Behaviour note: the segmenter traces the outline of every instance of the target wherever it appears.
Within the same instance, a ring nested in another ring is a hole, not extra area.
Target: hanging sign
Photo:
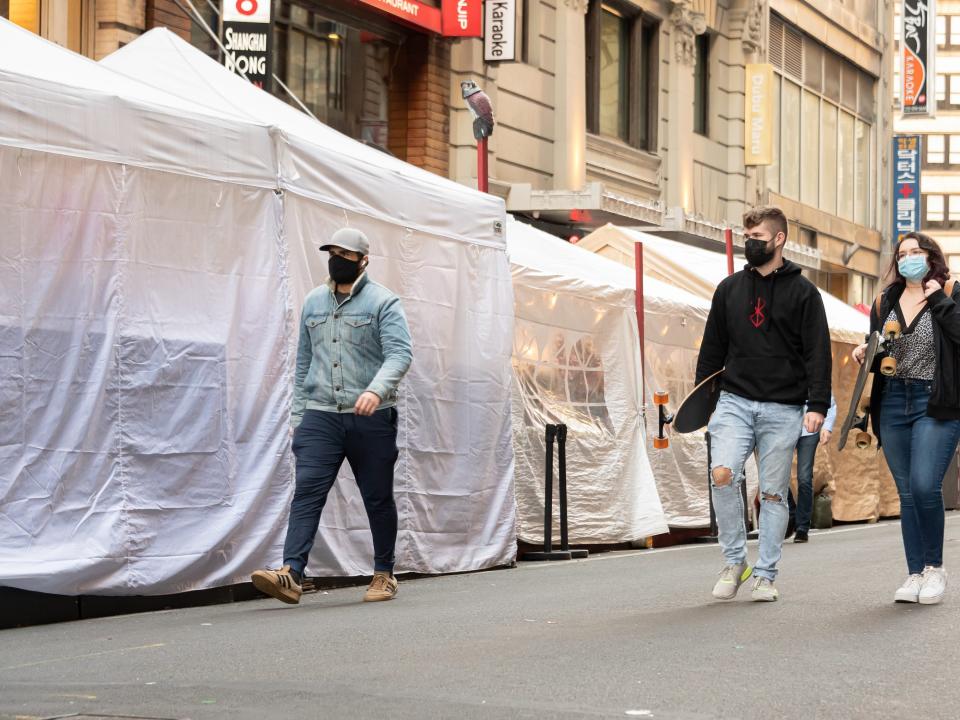
[[[449,37],[482,37],[483,33],[482,0],[442,0],[442,27],[443,35]]]
[[[414,0],[360,0],[360,2],[389,14],[408,23],[435,33],[441,33],[442,22],[441,17],[441,11],[437,8],[426,5]]]
[[[486,62],[503,61],[512,61],[516,59],[516,0],[485,0],[484,47],[484,58]]]
[[[919,135],[898,135],[893,138],[893,195],[894,199],[893,236],[894,244],[900,241],[903,235],[920,230],[920,166],[921,139]]]
[[[901,79],[902,115],[933,115],[935,111],[936,94],[934,84],[935,17],[932,0],[903,0],[901,19],[901,60],[902,68]]]
[[[271,50],[272,46],[271,0],[222,0],[222,41],[226,52],[224,62],[227,69],[244,77],[258,87],[269,90],[272,84]]]
[[[770,165],[773,161],[773,67],[769,64],[747,64],[745,71],[746,92],[745,103],[745,136],[744,141],[745,165]]]

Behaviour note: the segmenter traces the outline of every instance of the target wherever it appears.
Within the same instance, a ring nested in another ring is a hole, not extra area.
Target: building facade
[[[900,5],[898,1],[894,35],[897,47],[893,62],[895,76],[894,91],[894,126],[897,134],[921,134],[921,195],[920,228],[938,241],[947,256],[952,274],[960,274],[960,0],[938,0],[936,4],[935,31],[935,77],[936,111],[932,117],[902,117],[900,103]]]
[[[491,97],[499,123],[490,144],[491,191],[504,195],[509,211],[524,215],[557,233],[575,235],[606,222],[638,225],[695,243],[718,242],[723,227],[738,225],[744,209],[763,202],[783,206],[790,220],[791,257],[801,263],[812,280],[850,303],[869,302],[875,291],[885,236],[889,234],[889,190],[887,181],[893,118],[890,109],[892,3],[855,0],[518,0],[518,62],[484,65],[480,41],[462,41],[452,48],[452,88],[465,78],[475,78]],[[756,62],[773,66],[773,162],[765,166],[745,166],[745,69]],[[454,100],[451,109],[451,175],[461,183],[476,183],[476,159],[468,112]]]
[[[516,0],[516,61],[485,63],[482,39],[444,39],[436,29],[384,9],[389,0],[273,0],[275,95],[293,103],[284,85],[318,118],[346,134],[467,185],[477,185],[477,156],[470,115],[460,96],[460,82],[472,78],[489,94],[498,122],[489,144],[490,191],[503,196],[509,210],[561,236],[578,236],[607,222],[636,226],[702,245],[717,245],[725,227],[737,226],[745,209],[763,202],[783,206],[791,223],[789,254],[817,284],[851,303],[868,303],[874,294],[891,223],[890,190],[894,1],[862,0]],[[0,0],[0,11],[20,24],[98,60],[155,25],[167,26],[216,58],[220,51],[202,25],[219,28],[216,4],[198,0]],[[772,151],[766,165],[745,164],[747,65],[768,65]],[[929,221],[941,223],[944,238],[954,230],[960,246],[960,195],[948,193],[949,181],[928,170],[923,190]],[[955,129],[931,132],[928,155],[947,179],[954,158],[960,171],[960,98]],[[950,101],[954,78],[960,94],[960,58],[954,70],[943,54],[941,92]],[[952,47],[954,22],[945,14],[944,46]],[[435,12],[439,0],[403,0]],[[960,51],[960,0],[953,0],[958,15],[956,44]]]

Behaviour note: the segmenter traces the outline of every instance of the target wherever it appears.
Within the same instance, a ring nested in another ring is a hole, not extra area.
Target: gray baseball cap
[[[365,234],[359,230],[352,228],[341,228],[334,233],[328,242],[320,247],[321,252],[328,250],[332,247],[338,247],[359,253],[364,256],[369,255],[369,242]]]

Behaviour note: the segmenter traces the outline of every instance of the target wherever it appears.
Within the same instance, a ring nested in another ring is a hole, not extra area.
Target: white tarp
[[[512,291],[505,249],[489,224],[488,238],[452,237],[446,225],[430,234],[276,191],[282,161],[273,150],[280,133],[262,123],[195,105],[122,76],[0,20],[0,228],[0,502],[0,585],[63,594],[165,594],[244,581],[252,569],[279,562],[293,480],[289,442],[292,360],[299,301],[324,273],[313,243],[348,221],[368,232],[374,245],[373,276],[400,292],[412,322],[416,361],[402,392],[397,495],[401,521],[397,569],[425,572],[468,570],[511,561],[516,547],[509,414]],[[309,570],[319,574],[369,574],[372,554],[366,518],[353,483],[338,483]],[[490,199],[465,191],[478,199],[476,217],[489,211]],[[394,212],[384,197],[384,217]]]
[[[397,569],[421,572],[448,572],[478,569],[510,562],[515,555],[515,511],[509,407],[513,299],[505,247],[503,201],[434,175],[348,138],[248,83],[165,29],[154,29],[104,59],[101,64],[199,104],[224,108],[271,127],[281,141],[279,182],[284,191],[284,235],[288,245],[293,307],[298,308],[306,294],[326,278],[325,258],[316,249],[336,229],[346,224],[363,229],[371,239],[371,275],[400,295],[409,320],[414,344],[414,362],[400,393],[400,456],[396,472],[396,493],[400,523]],[[339,482],[328,498],[309,571],[338,575],[370,574],[372,551],[366,516],[354,482]]]
[[[512,219],[507,230],[515,297],[513,430],[516,461],[516,489],[520,539],[534,543],[543,542],[545,424],[565,423],[568,427],[567,470],[570,540],[577,543],[620,543],[668,531],[644,441],[641,396],[641,368],[633,276],[628,269]],[[682,291],[653,281],[646,289],[651,310],[673,319],[663,326],[678,325],[691,305],[704,305]],[[559,530],[558,508],[554,502],[556,537]]]

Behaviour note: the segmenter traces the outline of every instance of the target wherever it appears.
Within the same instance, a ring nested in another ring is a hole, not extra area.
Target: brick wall
[[[445,177],[449,174],[450,42],[434,36],[414,35],[404,45],[390,86],[389,132],[389,149],[397,156],[413,164]]]

